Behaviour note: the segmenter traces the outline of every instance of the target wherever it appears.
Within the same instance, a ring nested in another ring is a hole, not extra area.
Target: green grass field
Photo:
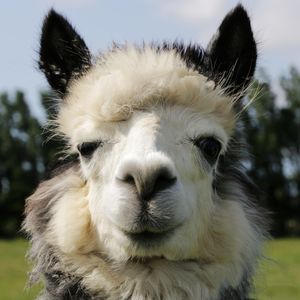
[[[257,300],[300,300],[300,239],[283,239],[281,240],[275,240],[268,243],[265,250],[266,259],[261,262],[260,269],[256,277]]]
[[[259,300],[296,300],[300,299],[300,239],[283,239],[269,242],[266,247],[266,259],[262,261],[261,266],[256,278],[256,283],[257,293],[256,298]],[[25,300],[34,299],[41,287],[34,287],[29,291],[25,291],[26,274],[29,268],[24,258],[25,253],[28,245],[26,241],[20,240],[12,241],[0,241],[0,300]]]

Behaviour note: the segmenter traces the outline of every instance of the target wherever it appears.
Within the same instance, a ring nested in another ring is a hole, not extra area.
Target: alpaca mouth
[[[147,230],[136,233],[126,233],[127,237],[135,244],[138,246],[146,248],[147,247],[154,247],[159,245],[164,242],[171,236],[175,229],[171,229],[171,230],[160,232],[155,232]]]
[[[169,219],[168,221],[157,218],[151,217],[150,219],[149,215],[143,215],[142,217],[140,216],[134,226],[128,230],[123,231],[130,241],[137,247],[147,248],[151,248],[156,247],[167,241],[173,234],[175,230],[183,224],[178,222],[171,223]]]
[[[165,256],[161,255],[156,255],[152,256],[139,256],[129,257],[131,258],[127,261],[134,264],[141,264],[145,265],[146,264],[150,264],[157,261],[163,261],[167,260]]]

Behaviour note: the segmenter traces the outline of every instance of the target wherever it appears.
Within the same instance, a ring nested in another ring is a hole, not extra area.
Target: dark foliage
[[[21,224],[23,216],[24,204],[25,198],[29,196],[40,181],[44,179],[47,172],[48,166],[53,165],[58,159],[57,151],[62,148],[61,142],[53,140],[47,141],[48,137],[43,132],[44,130],[39,120],[31,114],[22,92],[16,92],[13,98],[4,93],[0,95],[0,200],[0,236],[8,238],[13,237],[19,234]],[[48,112],[52,114],[49,104],[45,99],[49,99],[49,95],[42,94],[41,99]]]
[[[252,94],[260,90],[258,99],[250,107],[244,117],[245,131],[250,148],[251,158],[249,172],[250,176],[258,185],[262,192],[263,205],[270,210],[272,218],[272,234],[276,236],[296,235],[300,235],[300,121],[300,75],[296,69],[292,68],[289,75],[281,79],[281,84],[286,96],[286,101],[280,99],[272,92],[269,80],[265,75],[262,75],[264,83],[255,82],[252,89]]]

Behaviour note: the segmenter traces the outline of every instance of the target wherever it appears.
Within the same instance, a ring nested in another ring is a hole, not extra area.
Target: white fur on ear
[[[73,176],[73,186],[71,190],[65,192],[65,193],[53,206],[50,212],[53,216],[50,221],[45,234],[45,239],[51,244],[56,245],[64,254],[84,253],[88,253],[95,249],[96,245],[95,230],[92,223],[89,209],[88,194],[88,188],[79,177]]]

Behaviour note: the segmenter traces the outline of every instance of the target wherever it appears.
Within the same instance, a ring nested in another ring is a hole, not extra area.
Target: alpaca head
[[[171,260],[183,260],[209,256],[208,243],[211,235],[220,240],[224,239],[224,248],[228,243],[230,228],[244,223],[236,221],[225,223],[216,218],[216,214],[225,214],[227,218],[231,218],[232,211],[225,212],[218,210],[222,201],[215,188],[219,160],[226,155],[239,110],[238,103],[253,74],[256,61],[256,47],[247,13],[239,6],[226,16],[206,50],[192,45],[185,47],[178,43],[138,47],[130,46],[115,46],[105,54],[93,59],[84,41],[63,17],[51,11],[45,20],[42,33],[39,63],[51,86],[60,96],[59,109],[55,120],[56,130],[67,142],[70,153],[78,153],[80,162],[81,189],[70,201],[58,202],[55,208],[49,234],[64,251],[100,251],[115,261],[141,260],[161,257]]]

